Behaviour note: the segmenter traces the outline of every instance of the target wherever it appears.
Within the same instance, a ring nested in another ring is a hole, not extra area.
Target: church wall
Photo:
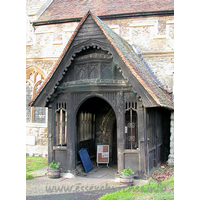
[[[173,16],[157,16],[155,17],[146,17],[134,18],[111,20],[105,20],[105,23],[112,28],[115,32],[119,34],[125,39],[132,45],[134,45],[141,54],[145,61],[157,77],[162,85],[168,92],[172,92],[173,82],[173,73],[174,63],[173,59],[174,53],[174,27]],[[27,44],[27,60],[32,60],[32,63],[38,59],[47,59],[50,61],[56,60],[58,59],[72,34],[78,24],[77,22],[70,23],[38,26],[31,32],[29,40]]]

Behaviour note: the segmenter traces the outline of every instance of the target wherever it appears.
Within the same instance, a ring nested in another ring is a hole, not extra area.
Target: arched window
[[[45,76],[44,72],[40,69],[34,66],[30,67],[29,66],[26,70],[26,123],[45,123],[46,121],[46,109],[42,107],[32,107],[28,106],[28,104],[33,97],[44,81]]]

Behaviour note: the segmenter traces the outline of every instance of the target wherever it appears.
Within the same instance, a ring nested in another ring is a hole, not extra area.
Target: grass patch
[[[33,174],[32,176],[31,173],[32,171],[48,166],[48,158],[44,157],[46,158],[42,157],[28,157],[27,155],[26,160],[26,180],[29,179],[34,178]]]
[[[26,180],[34,178],[35,177],[27,172],[26,175]]]
[[[147,200],[145,199],[159,200],[161,199],[170,200],[174,199],[174,177],[172,176],[169,180],[161,182],[150,181],[150,183],[145,185],[141,185],[129,187],[126,188],[116,192],[104,195],[100,200]]]

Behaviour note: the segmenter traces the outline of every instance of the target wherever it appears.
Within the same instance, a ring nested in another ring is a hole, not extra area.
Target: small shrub
[[[58,169],[60,164],[59,162],[57,163],[54,162],[54,160],[50,163],[49,168],[52,169]]]
[[[128,167],[128,168],[123,170],[120,174],[123,175],[130,175],[135,173]]]

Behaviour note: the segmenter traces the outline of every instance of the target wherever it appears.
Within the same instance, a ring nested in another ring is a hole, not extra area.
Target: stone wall
[[[171,134],[170,139],[170,153],[168,157],[168,164],[170,165],[174,165],[174,112],[172,112],[171,115],[170,131]]]
[[[29,156],[47,156],[48,154],[48,143],[47,132],[47,128],[46,126],[42,127],[42,125],[34,125],[33,123],[32,127],[27,126],[26,129],[26,154]]]
[[[48,154],[48,142],[47,133],[48,121],[47,117],[48,115],[46,110],[46,112],[42,112],[42,114],[45,114],[45,121],[46,122],[42,121],[42,124],[38,119],[36,124],[34,118],[37,117],[39,120],[40,116],[35,116],[36,114],[36,110],[38,108],[28,108],[27,111],[29,112],[25,112],[29,115],[25,118],[28,119],[26,123],[26,134],[27,138],[26,147],[26,154],[30,156],[38,155],[43,156],[47,156]],[[55,64],[56,60],[35,59],[28,59],[27,57],[27,60],[26,65],[28,70],[31,67],[38,69],[43,72],[44,72],[45,76],[46,77],[51,70],[53,65]],[[30,92],[32,95],[34,88],[29,87]],[[31,112],[34,112],[33,116],[35,117],[31,119]],[[27,96],[28,101],[26,103],[28,104],[30,99],[31,98]],[[27,77],[28,82],[29,81],[29,77]],[[37,87],[34,89],[39,89],[39,87]],[[37,112],[39,115],[40,113],[41,112]],[[32,93],[31,91],[32,88]]]
[[[174,56],[172,55],[158,55],[154,56],[143,56],[145,61],[151,69],[162,85],[163,88],[169,92],[173,92],[173,86],[174,68]]]

